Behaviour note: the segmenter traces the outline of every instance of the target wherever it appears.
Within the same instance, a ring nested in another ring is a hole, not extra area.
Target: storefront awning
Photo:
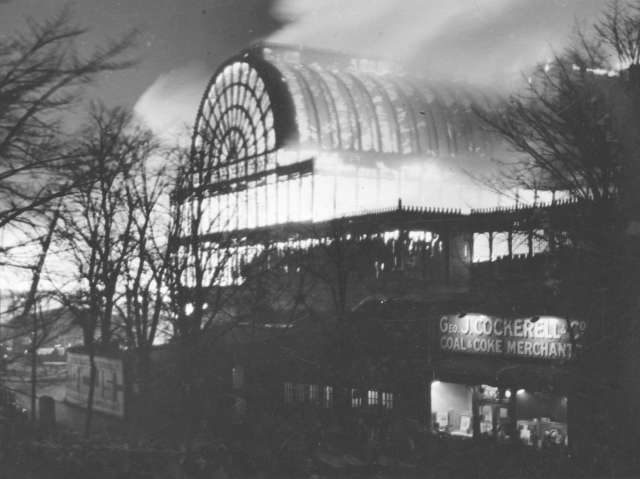
[[[433,369],[434,379],[449,381],[471,385],[478,384],[485,384],[519,389],[522,388],[534,391],[548,391],[567,392],[570,384],[570,374],[566,367],[559,364],[549,363],[544,364],[525,361],[515,361],[491,358],[464,357],[442,359],[434,363]]]

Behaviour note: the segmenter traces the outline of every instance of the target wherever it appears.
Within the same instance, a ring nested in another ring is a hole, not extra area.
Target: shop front
[[[537,448],[565,448],[569,443],[569,425],[568,416],[570,379],[567,366],[580,346],[585,329],[585,323],[550,316],[516,319],[507,319],[478,314],[442,316],[438,325],[438,355],[434,359],[428,396],[432,432],[440,436],[467,439],[480,438],[503,443],[518,443]]]

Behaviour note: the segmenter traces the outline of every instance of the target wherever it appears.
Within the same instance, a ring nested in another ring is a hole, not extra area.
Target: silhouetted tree
[[[91,84],[103,73],[128,67],[133,63],[122,56],[131,48],[136,34],[131,33],[84,56],[77,53],[77,46],[87,31],[72,24],[70,9],[66,9],[51,19],[41,22],[28,19],[26,29],[14,35],[3,37],[0,44],[0,228],[16,222],[29,222],[30,215],[56,198],[67,193],[74,184],[60,167],[76,160],[66,147],[65,117],[81,98],[81,89]]]
[[[39,296],[40,278],[49,249],[50,216],[56,217],[58,208],[50,210],[55,200],[66,196],[77,186],[84,183],[85,177],[68,175],[79,162],[67,126],[75,108],[83,99],[83,88],[89,86],[103,73],[129,67],[134,63],[125,56],[134,44],[136,33],[132,32],[84,54],[78,51],[87,30],[74,24],[70,8],[65,8],[58,14],[44,21],[26,20],[26,26],[16,33],[0,38],[0,227],[3,243],[0,247],[1,264],[25,269],[32,272],[33,279],[23,307],[25,315],[36,317],[31,311],[35,300]],[[35,266],[15,258],[14,252],[22,247],[39,249],[46,245]],[[31,349],[37,347],[35,337]]]
[[[551,293],[555,296],[554,308],[562,315],[574,315],[590,320],[586,343],[575,365],[577,382],[573,411],[579,411],[584,418],[572,434],[589,440],[602,455],[590,453],[582,457],[602,457],[611,444],[620,452],[627,436],[621,433],[619,420],[626,421],[631,412],[609,407],[609,401],[621,385],[626,338],[637,334],[636,318],[640,257],[635,239],[627,233],[636,219],[640,204],[637,192],[640,184],[640,84],[638,78],[640,43],[640,6],[638,2],[614,1],[609,4],[592,30],[578,30],[573,46],[557,55],[552,62],[540,66],[530,77],[524,92],[513,95],[496,109],[476,109],[488,126],[502,135],[516,152],[517,160],[507,167],[501,182],[526,188],[561,191],[583,201],[576,221],[548,226],[560,236],[566,235],[573,247],[573,261],[556,271]]]
[[[111,109],[95,105],[91,110],[88,124],[82,133],[76,152],[82,160],[82,167],[69,172],[70,176],[83,178],[65,200],[59,239],[65,244],[75,266],[75,274],[79,287],[72,296],[62,293],[67,304],[75,307],[84,337],[84,345],[90,357],[91,370],[86,435],[90,429],[95,373],[95,352],[118,349],[117,340],[113,333],[121,327],[116,320],[116,305],[124,294],[122,290],[128,279],[125,274],[139,246],[140,216],[144,216],[144,207],[136,193],[144,168],[140,166],[149,159],[156,147],[153,136],[149,131],[135,125],[129,112],[121,108]]]

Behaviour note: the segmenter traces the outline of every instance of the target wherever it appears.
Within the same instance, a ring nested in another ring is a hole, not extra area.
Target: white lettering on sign
[[[573,348],[580,343],[586,329],[586,323],[582,321],[571,321],[561,318],[549,316],[540,317],[535,320],[527,319],[505,319],[476,314],[468,314],[461,317],[455,316],[444,316],[439,320],[440,344],[441,351],[461,352],[549,359],[571,359],[573,352]]]

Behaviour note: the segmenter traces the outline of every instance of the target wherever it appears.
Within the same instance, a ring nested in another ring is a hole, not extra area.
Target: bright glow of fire
[[[402,205],[464,211],[546,201],[536,192],[499,192],[477,180],[495,170],[495,164],[488,160],[504,147],[481,128],[470,107],[472,92],[417,84],[401,75],[394,76],[371,69],[362,70],[352,62],[340,68],[311,57],[303,61],[289,49],[279,52],[267,49],[249,54],[225,66],[214,81],[201,104],[194,141],[194,169],[191,187],[204,188],[207,193],[203,199],[194,194],[181,204],[184,232],[189,235],[193,218],[200,217],[198,234],[251,230],[280,224],[302,222],[311,223],[358,214],[392,209]],[[207,265],[224,264],[225,284],[241,282],[240,268],[260,252],[252,247],[234,246],[233,254],[208,259]],[[272,78],[263,80],[249,56],[256,55],[259,62],[268,61],[277,69],[293,104],[292,111],[277,109],[272,95],[279,95]],[[505,246],[495,239],[490,247],[482,248],[483,238],[478,235],[473,257],[476,261],[492,260],[504,254]],[[278,120],[295,120],[292,134],[277,128]],[[514,255],[520,251],[517,240],[509,246]]]

